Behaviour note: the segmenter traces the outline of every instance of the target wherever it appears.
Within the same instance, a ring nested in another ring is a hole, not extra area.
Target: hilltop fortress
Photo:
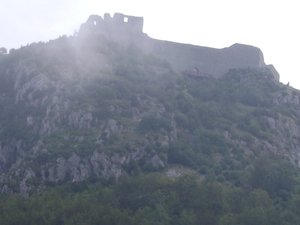
[[[137,17],[126,15],[116,12],[112,18],[107,12],[103,17],[96,15],[91,15],[88,19],[86,23],[82,24],[79,31],[79,35],[84,35],[92,33],[103,35],[108,39],[119,43],[122,45],[127,46],[133,44],[145,52],[167,60],[172,64],[173,68],[179,72],[188,71],[193,71],[194,74],[198,76],[212,76],[217,78],[223,76],[229,69],[240,68],[247,68],[266,69],[270,70],[273,75],[275,80],[279,81],[279,75],[273,65],[266,65],[264,59],[262,51],[258,48],[252,46],[240,44],[235,44],[227,48],[219,49],[197,46],[189,44],[184,44],[167,41],[157,40],[149,37],[147,34],[143,33],[143,17]]]

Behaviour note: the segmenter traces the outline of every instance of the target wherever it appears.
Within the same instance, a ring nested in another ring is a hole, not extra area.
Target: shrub
[[[152,116],[145,117],[140,121],[139,125],[139,129],[142,131],[155,131],[153,132],[159,131],[160,128],[162,128],[168,131],[171,131],[172,129],[172,128],[169,121],[164,118],[160,118],[152,115]]]

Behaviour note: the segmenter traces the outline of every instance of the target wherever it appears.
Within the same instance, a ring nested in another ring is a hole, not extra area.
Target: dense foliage
[[[172,179],[157,173],[134,177],[125,177],[115,183],[91,183],[87,182],[69,183],[55,187],[41,195],[36,194],[27,199],[17,196],[2,196],[0,204],[0,216],[1,224],[84,224],[188,224],[251,225],[298,224],[300,220],[299,213],[299,184],[295,179],[295,169],[290,166],[285,167],[287,162],[269,157],[260,157],[255,162],[255,168],[248,172],[248,178],[243,180],[243,184],[230,186],[214,181],[210,181],[207,177],[201,183],[196,172],[176,179]],[[273,168],[276,175],[271,174]]]

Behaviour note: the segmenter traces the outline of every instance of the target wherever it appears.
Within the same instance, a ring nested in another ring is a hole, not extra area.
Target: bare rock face
[[[4,185],[0,188],[2,193],[9,193],[20,192],[24,197],[28,196],[28,192],[34,188],[37,183],[32,183],[33,179],[37,182],[43,181],[39,186],[41,190],[43,187],[43,183],[47,181],[54,182],[70,181],[75,182],[83,181],[92,175],[99,178],[112,179],[117,179],[126,173],[123,167],[132,161],[137,161],[146,156],[145,166],[150,166],[155,169],[160,169],[166,166],[164,162],[156,155],[152,156],[148,155],[142,150],[137,150],[132,152],[126,156],[121,156],[117,154],[110,156],[102,152],[95,150],[91,156],[82,158],[73,152],[69,158],[60,157],[56,159],[54,163],[47,163],[42,165],[40,173],[41,178],[37,177],[36,172],[30,168],[24,169],[15,166],[16,170],[16,175],[23,178],[14,188]],[[12,182],[15,178],[12,177],[0,176],[0,182],[4,183],[8,181]]]
[[[90,128],[90,124],[93,119],[92,114],[90,113],[86,113],[79,110],[79,112],[72,112],[71,115],[68,116],[69,126],[72,126],[79,129]]]
[[[107,127],[104,132],[109,136],[110,134],[114,133],[118,133],[122,128],[122,126],[118,126],[117,123],[117,121],[112,119],[109,119],[108,123],[107,121]]]
[[[5,172],[10,168],[17,168],[19,164],[21,159],[25,156],[26,156],[25,148],[25,144],[20,140],[21,141],[17,141],[14,139],[4,145],[3,148],[0,144],[0,173],[4,173]]]
[[[290,91],[287,92],[283,94],[281,93],[278,94],[276,100],[275,98],[275,102],[277,102],[277,104],[285,104],[289,103],[292,104],[299,105],[299,97],[296,95],[295,95]]]
[[[280,155],[290,159],[290,161],[298,166],[300,166],[299,162],[300,150],[298,142],[298,138],[300,134],[300,126],[295,122],[296,120],[292,118],[287,118],[284,116],[280,116],[277,118],[270,117],[268,116],[264,116],[268,129],[274,134],[276,138],[272,138],[272,143],[265,139],[261,139],[254,137],[252,141],[247,141],[239,139],[233,139],[229,132],[224,132],[223,134],[226,139],[230,142],[232,142],[239,147],[244,150],[245,154],[252,155],[253,153],[252,149],[262,149],[275,154],[276,155]],[[290,104],[298,105],[297,101],[294,101],[295,97],[291,94],[284,95],[286,96],[278,95],[277,98],[277,103],[274,104],[281,104],[283,108],[285,104]],[[300,112],[294,111],[295,115],[292,116],[295,117]],[[288,148],[285,146],[289,146]]]
[[[151,159],[151,163],[153,167],[157,169],[162,168],[166,167],[165,166],[165,165],[161,159],[156,155],[154,155]]]
[[[33,188],[33,185],[28,184],[27,180],[36,178],[36,175],[34,171],[30,168],[25,171],[25,176],[19,184],[20,190],[20,194],[27,197],[28,196],[28,192]]]
[[[270,129],[273,129],[271,130],[276,129],[276,123],[274,119],[274,118],[267,117],[267,121],[269,125]]]

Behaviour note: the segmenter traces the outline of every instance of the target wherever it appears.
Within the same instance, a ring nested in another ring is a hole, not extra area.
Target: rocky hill
[[[299,91],[280,83],[268,67],[231,68],[219,79],[212,76],[190,76],[176,69],[175,65],[162,58],[146,52],[132,43],[125,46],[98,33],[68,37],[64,36],[47,43],[34,43],[0,56],[0,190],[3,195],[21,193],[22,197],[36,196],[33,201],[43,201],[35,194],[50,193],[52,189],[65,194],[61,187],[92,199],[97,190],[102,190],[96,195],[106,196],[113,190],[109,198],[119,210],[129,210],[136,224],[147,224],[134,217],[138,212],[147,214],[147,222],[152,221],[151,212],[165,212],[164,216],[155,219],[163,224],[173,224],[181,218],[183,224],[188,224],[184,218],[190,218],[190,225],[202,221],[216,221],[207,224],[247,224],[246,215],[258,216],[256,210],[263,213],[263,204],[269,204],[268,212],[261,215],[271,217],[258,224],[273,224],[277,221],[298,221],[296,207],[289,209],[287,205],[297,205],[299,197],[298,173],[300,145],[300,114]],[[202,199],[199,203],[212,201],[212,205],[200,210],[187,191],[196,196],[201,192],[218,199]],[[0,215],[11,221],[2,209],[13,207],[13,201],[23,201],[8,198],[0,208]],[[239,193],[246,202],[239,210],[232,196]],[[75,200],[71,197],[54,204]],[[70,205],[83,204],[83,199]],[[64,213],[61,221],[69,221]],[[280,214],[275,206],[281,205]],[[252,198],[257,199],[256,203],[250,203]],[[88,188],[97,184],[98,189]],[[264,197],[268,203],[259,201]]]

